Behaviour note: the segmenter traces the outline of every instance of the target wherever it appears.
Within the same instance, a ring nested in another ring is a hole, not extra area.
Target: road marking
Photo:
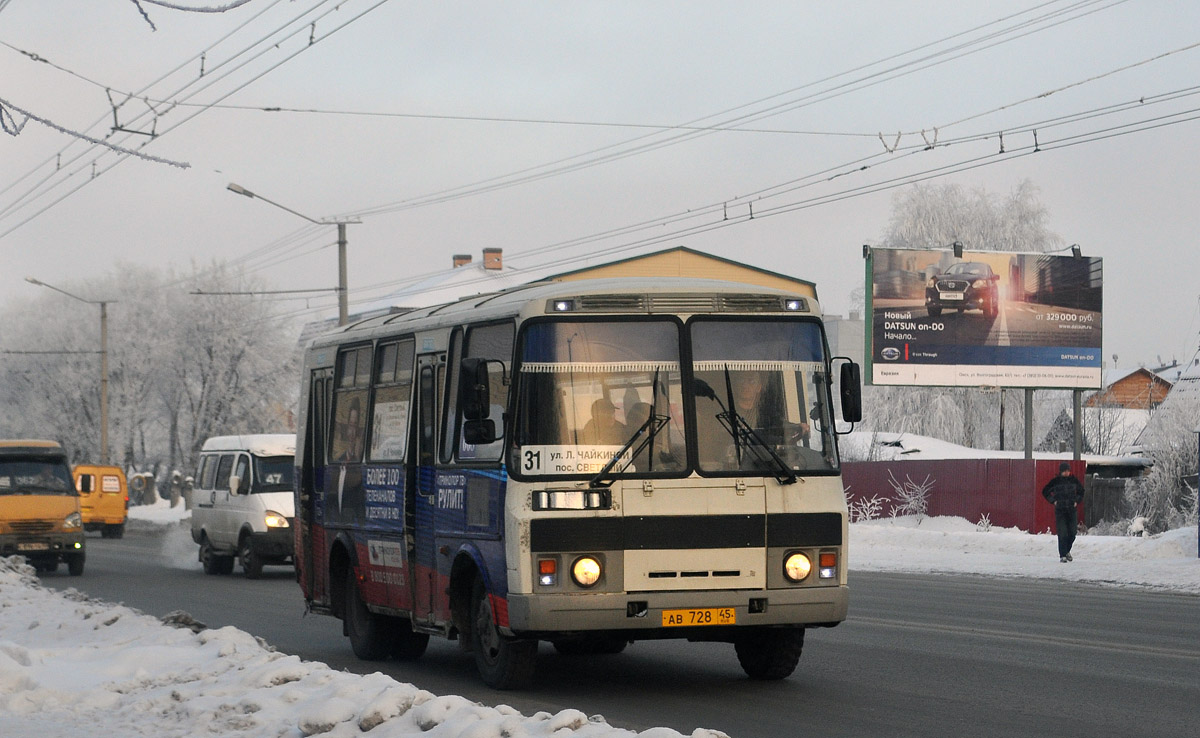
[[[1200,661],[1200,651],[1187,651],[1144,644],[1120,643],[1098,643],[1081,639],[1038,635],[1023,632],[921,622],[893,620],[878,618],[850,616],[845,623],[857,623],[908,630],[932,632],[946,632],[960,635],[1007,640],[1020,640],[1060,646],[1126,654],[1133,652],[1140,654],[1150,654],[1171,658]]]

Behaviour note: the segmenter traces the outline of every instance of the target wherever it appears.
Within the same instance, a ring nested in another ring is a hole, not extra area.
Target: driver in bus
[[[593,402],[591,408],[592,417],[584,426],[580,433],[578,442],[582,445],[621,445],[629,438],[629,432],[626,426],[615,419],[616,408],[611,401],[606,398],[600,398]]]

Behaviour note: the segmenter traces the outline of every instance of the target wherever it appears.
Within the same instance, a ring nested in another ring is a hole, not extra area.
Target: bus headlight
[[[577,585],[584,588],[589,588],[595,585],[601,577],[602,569],[600,562],[596,558],[589,556],[582,556],[573,563],[571,571],[572,578]]]
[[[784,573],[787,579],[793,582],[800,582],[806,579],[810,574],[812,567],[811,561],[805,553],[795,552],[786,556],[784,562]]]
[[[63,524],[64,530],[72,530],[82,528],[82,519],[80,513],[76,512],[72,512],[64,519]]]
[[[288,518],[274,511],[268,510],[265,514],[264,522],[267,528],[285,528],[290,527]]]

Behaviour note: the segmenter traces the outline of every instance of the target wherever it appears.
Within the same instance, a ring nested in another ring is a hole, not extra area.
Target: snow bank
[[[260,640],[231,626],[210,631],[181,613],[159,620],[126,607],[94,601],[72,589],[62,593],[42,588],[33,569],[18,557],[0,558],[0,735],[72,738],[84,735],[179,737],[216,736],[300,738],[304,736],[395,738],[413,736],[436,738],[615,738],[677,738],[682,734],[663,727],[639,733],[609,726],[603,718],[571,709],[525,716],[509,706],[487,707],[458,696],[439,696],[379,673],[362,676],[333,670],[323,664],[276,652]],[[691,738],[727,738],[724,733],[698,728]]]
[[[855,570],[918,572],[963,573],[990,576],[1043,578],[1119,586],[1134,586],[1200,594],[1200,561],[1197,557],[1197,528],[1179,529],[1148,537],[1079,535],[1072,550],[1074,561],[1066,564],[1059,562],[1056,536],[1050,533],[1030,534],[1015,528],[983,528],[957,517],[900,517],[861,522],[850,526],[849,563],[852,575]]]

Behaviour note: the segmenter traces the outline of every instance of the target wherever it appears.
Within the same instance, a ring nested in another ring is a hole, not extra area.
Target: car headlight
[[[787,579],[794,582],[800,582],[806,579],[810,574],[812,567],[811,561],[808,556],[803,553],[797,552],[786,555],[784,562],[784,573]]]
[[[596,558],[589,556],[582,556],[573,563],[571,571],[572,578],[577,585],[584,588],[589,588],[595,585],[601,577],[602,569],[600,562]]]
[[[82,519],[80,513],[76,512],[72,512],[64,519],[63,526],[64,530],[70,530],[82,528]]]
[[[290,527],[288,518],[274,511],[270,510],[266,511],[264,521],[267,528],[285,528]]]
[[[988,281],[980,279],[972,282],[972,288],[976,289],[980,289],[986,287]]]

